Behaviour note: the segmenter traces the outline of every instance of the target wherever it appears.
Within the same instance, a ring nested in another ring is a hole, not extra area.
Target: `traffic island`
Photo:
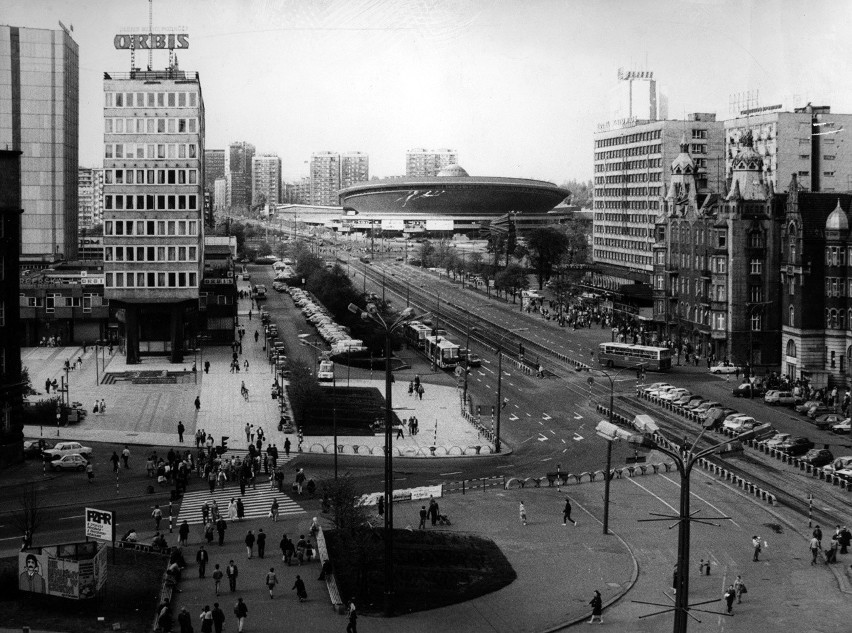
[[[492,540],[474,535],[439,531],[409,530],[395,529],[393,534],[394,552],[394,573],[393,614],[399,615],[428,610],[468,601],[500,589],[513,582],[517,575],[502,551]],[[360,528],[353,530],[324,530],[325,540],[341,597],[346,601],[354,597],[360,612],[366,615],[379,615],[383,612],[384,589],[384,555],[383,530],[379,528]]]

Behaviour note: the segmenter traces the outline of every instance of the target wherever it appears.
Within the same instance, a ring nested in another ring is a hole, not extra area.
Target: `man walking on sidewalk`
[[[237,602],[234,608],[234,613],[237,618],[238,622],[238,633],[242,633],[243,631],[244,622],[247,616],[248,612],[246,604],[244,602],[242,597],[240,597]]]
[[[226,573],[229,583],[230,591],[232,592],[236,591],[236,586],[238,574],[238,569],[233,560],[230,560],[228,565],[226,568]]]
[[[563,525],[567,526],[567,521],[571,521],[574,526],[577,527],[577,521],[573,520],[571,516],[572,508],[570,500],[566,495],[565,501],[565,505],[563,511]]]

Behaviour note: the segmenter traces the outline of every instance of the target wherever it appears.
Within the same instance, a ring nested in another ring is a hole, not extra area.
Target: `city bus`
[[[658,347],[635,345],[613,342],[615,343],[601,343],[599,347],[598,361],[601,366],[612,367],[634,367],[642,363],[647,371],[667,371],[671,369],[671,349],[664,347]]]
[[[425,345],[424,352],[427,357],[430,361],[434,361],[437,366],[444,369],[449,368],[454,368],[460,362],[460,346],[448,339],[439,335],[440,336],[427,336],[424,341]]]
[[[438,329],[435,333],[430,326],[418,321],[412,321],[405,326],[404,335],[409,344],[415,346],[419,349],[424,349],[425,345],[425,338],[434,334],[441,336],[446,334],[446,330]]]

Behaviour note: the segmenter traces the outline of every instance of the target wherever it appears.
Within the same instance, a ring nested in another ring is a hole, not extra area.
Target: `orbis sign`
[[[120,50],[125,49],[187,49],[189,45],[188,38],[188,34],[183,33],[172,33],[168,34],[117,34],[114,38],[114,44],[115,48]]]

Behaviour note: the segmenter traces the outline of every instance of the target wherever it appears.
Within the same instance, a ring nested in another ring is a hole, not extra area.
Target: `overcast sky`
[[[682,118],[684,112],[716,112],[719,119],[729,118],[730,94],[759,89],[760,105],[830,104],[835,112],[851,112],[852,2],[837,0],[451,0],[154,0],[154,28],[185,26],[191,47],[178,53],[181,69],[200,72],[206,111],[207,148],[225,148],[230,141],[245,140],[282,158],[285,179],[307,175],[307,161],[314,150],[363,151],[370,154],[371,176],[403,175],[406,148],[456,148],[460,163],[471,175],[527,177],[555,181],[592,178],[594,126],[605,117],[619,67],[652,71],[669,101],[669,118]],[[57,29],[57,20],[72,26],[80,51],[80,165],[94,166],[102,162],[102,71],[129,71],[130,53],[113,49],[113,36],[124,28],[148,26],[147,0],[2,0],[0,23]],[[154,52],[154,68],[165,67],[167,52]],[[137,53],[137,66],[146,67],[146,54]]]

